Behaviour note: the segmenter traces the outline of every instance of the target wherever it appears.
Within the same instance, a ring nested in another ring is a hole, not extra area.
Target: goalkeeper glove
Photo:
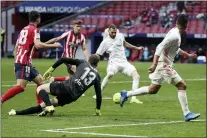
[[[101,116],[101,114],[100,109],[95,109],[95,114],[93,115],[97,116]]]
[[[52,67],[50,67],[44,74],[43,76],[44,80],[47,80],[51,77],[52,73],[55,69]]]

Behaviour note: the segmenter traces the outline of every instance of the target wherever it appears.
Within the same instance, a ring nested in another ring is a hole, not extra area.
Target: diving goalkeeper
[[[53,107],[60,106],[64,106],[65,104],[69,104],[75,101],[89,88],[93,85],[94,85],[95,90],[97,98],[96,100],[96,104],[95,115],[101,115],[101,114],[100,110],[102,101],[101,88],[101,79],[99,74],[96,69],[97,66],[100,59],[100,57],[99,56],[94,54],[90,56],[88,62],[87,62],[83,60],[68,58],[62,58],[60,59],[56,62],[46,71],[44,75],[43,74],[44,79],[49,79],[51,76],[53,71],[59,66],[64,63],[69,64],[76,65],[76,71],[72,76],[71,78],[65,81],[59,82],[55,82],[44,84],[38,87],[37,90],[38,95],[40,96],[43,101],[42,103],[36,106],[28,108],[24,110],[19,111],[12,109],[9,113],[9,115],[23,115],[39,113],[38,116],[46,116],[49,112],[49,114],[53,114],[55,112],[55,108]],[[50,94],[57,97],[50,100],[48,94]]]

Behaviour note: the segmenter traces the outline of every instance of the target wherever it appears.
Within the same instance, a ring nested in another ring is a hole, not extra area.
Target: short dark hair
[[[178,14],[177,23],[177,24],[183,27],[187,27],[186,26],[188,22],[188,16],[185,14],[180,14],[179,16]]]
[[[29,14],[29,21],[32,22],[36,22],[39,17],[40,19],[40,16],[39,12],[35,11],[31,11]]]
[[[110,24],[108,28],[111,29],[112,28],[113,29],[117,29],[116,25],[112,24]]]
[[[74,25],[77,24],[79,25],[82,24],[82,20],[76,19],[78,20],[74,20],[73,23]]]
[[[89,58],[89,60],[88,60],[91,65],[95,67],[97,67],[98,64],[100,60],[100,56],[96,54],[92,54]]]

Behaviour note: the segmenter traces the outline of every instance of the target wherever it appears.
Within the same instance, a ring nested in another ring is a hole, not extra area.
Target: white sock
[[[108,82],[109,78],[108,74],[107,76],[105,76],[101,84],[101,90],[103,90],[106,86]]]
[[[178,90],[178,98],[182,108],[184,116],[185,115],[186,115],[190,112],[188,107],[188,103],[187,99],[186,90]]]
[[[133,77],[132,90],[136,90],[139,86],[139,76],[135,76]],[[136,96],[132,96],[131,100],[132,99],[136,99]]]
[[[127,93],[127,97],[138,95],[143,95],[148,94],[149,90],[149,86],[145,86],[140,88],[139,88],[135,90],[129,91]]]
[[[136,77],[133,77],[132,90],[136,90],[139,86],[139,76],[134,76]]]

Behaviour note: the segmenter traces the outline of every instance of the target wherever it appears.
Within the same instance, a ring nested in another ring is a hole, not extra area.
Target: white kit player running
[[[188,17],[186,15],[182,14],[177,17],[178,18],[176,22],[176,27],[175,27],[169,31],[163,41],[157,46],[152,65],[149,69],[149,73],[150,73],[149,77],[152,81],[150,86],[145,86],[138,89],[136,90],[126,92],[125,90],[121,91],[120,107],[121,106],[122,107],[127,98],[131,96],[139,95],[152,94],[156,94],[159,90],[160,89],[163,82],[165,81],[168,83],[170,83],[176,87],[177,87],[178,91],[178,98],[181,105],[182,111],[183,109],[184,119],[185,121],[189,121],[197,118],[201,115],[200,114],[196,114],[189,111],[188,104],[186,92],[186,85],[184,81],[179,75],[172,67],[174,59],[177,53],[178,54],[183,55],[192,58],[196,58],[196,54],[189,54],[186,52],[180,49],[181,39],[181,35],[179,34],[185,33],[185,30],[187,26],[188,21]]]
[[[140,77],[135,67],[127,61],[127,59],[125,55],[125,47],[136,50],[143,50],[143,47],[137,47],[130,44],[125,41],[124,37],[121,33],[117,33],[117,29],[115,25],[113,24],[112,23],[109,27],[109,34],[101,43],[97,51],[96,50],[96,54],[101,55],[105,52],[109,53],[109,58],[107,70],[107,74],[103,80],[101,85],[101,89],[103,90],[107,84],[110,78],[111,78],[118,72],[120,72],[129,76],[132,76],[133,80],[132,89],[136,89],[138,88],[139,82]],[[135,96],[131,99],[130,103],[142,103],[142,102],[135,98],[137,97]],[[94,95],[93,98],[96,98]]]

